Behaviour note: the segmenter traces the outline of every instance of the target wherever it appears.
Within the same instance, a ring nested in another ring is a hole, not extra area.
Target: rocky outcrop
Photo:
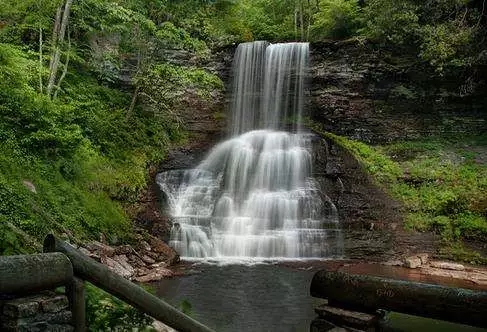
[[[393,50],[387,50],[366,42],[352,41],[311,43],[311,97],[309,108],[311,118],[323,124],[325,130],[369,143],[380,143],[403,139],[412,139],[426,136],[444,134],[459,134],[485,131],[487,127],[487,113],[485,109],[487,98],[485,91],[487,83],[485,79],[478,75],[452,72],[441,75],[418,61],[417,57],[404,54],[394,54]]]
[[[149,170],[150,184],[144,194],[140,197],[138,209],[135,218],[138,225],[144,228],[154,235],[164,240],[168,240],[172,223],[169,217],[161,211],[161,199],[159,189],[155,179],[156,173],[167,170],[192,168],[200,162],[211,147],[222,138],[225,134],[227,120],[225,110],[227,102],[225,89],[212,91],[209,98],[203,98],[195,91],[188,91],[180,101],[176,111],[188,136],[186,143],[170,150],[164,161]],[[171,63],[178,64],[195,65],[217,75],[225,82],[229,81],[233,51],[233,45],[215,52],[207,59],[192,59],[190,53],[179,50],[164,50],[164,57]]]
[[[399,56],[390,50],[380,49],[371,44],[354,41],[311,43],[310,96],[307,108],[311,119],[321,124],[326,131],[374,144],[441,134],[459,134],[476,131],[481,132],[487,129],[487,114],[484,110],[487,99],[485,92],[485,79],[459,75],[441,76],[407,55]],[[381,260],[393,257],[403,257],[420,250],[432,253],[438,240],[433,234],[406,232],[402,229],[401,206],[377,186],[353,155],[331,141],[325,140],[317,151],[314,166],[315,176],[325,192],[337,206],[344,233],[343,241],[346,256],[350,258],[373,260]],[[208,103],[188,95],[183,102],[182,117],[190,136],[187,145],[171,151],[165,161],[159,165],[157,171],[188,168],[194,167],[214,144],[225,136],[226,115],[224,111],[228,96],[220,92]],[[140,223],[163,238],[167,237],[171,220],[157,209],[158,203],[151,203],[152,207],[137,217]],[[228,84],[234,45],[217,52],[204,63],[198,64],[217,74]],[[148,196],[152,202],[156,202],[158,189],[155,182]]]
[[[72,324],[72,314],[69,308],[68,298],[63,294],[57,294],[53,292],[48,291],[38,294],[4,300],[0,301],[0,329],[5,332],[10,331],[49,331],[70,332],[75,330]]]
[[[174,276],[174,274],[168,267],[179,262],[179,255],[163,241],[156,237],[140,231],[136,236],[136,243],[132,245],[127,245],[111,246],[105,243],[97,241],[90,242],[79,249],[88,256],[106,265],[109,269],[123,277],[132,280],[143,283],[160,280],[161,279]]]

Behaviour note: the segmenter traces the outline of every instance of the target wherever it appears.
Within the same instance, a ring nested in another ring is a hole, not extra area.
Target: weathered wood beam
[[[51,289],[65,285],[71,281],[73,277],[73,268],[70,261],[67,256],[61,253],[46,253],[42,254],[5,256],[0,256],[0,293],[7,294],[13,294],[30,292],[34,291]]]
[[[310,289],[312,297],[327,298],[330,305],[347,309],[371,313],[381,309],[432,318],[482,327],[487,327],[487,292],[422,283],[363,275],[357,275],[340,272],[322,270],[316,273],[313,278]]]
[[[68,297],[73,319],[72,320],[75,332],[86,332],[86,314],[85,291],[84,283],[81,279],[74,277],[71,281],[66,287],[66,292]]]
[[[80,278],[88,281],[131,305],[148,314],[154,318],[175,329],[182,332],[188,331],[199,332],[211,332],[212,330],[195,320],[176,309],[167,303],[146,291],[137,285],[109,270],[106,266],[95,261],[82,253],[70,245],[56,238],[50,234],[44,239],[44,252],[51,252],[58,251],[67,255],[72,263],[75,275]]]

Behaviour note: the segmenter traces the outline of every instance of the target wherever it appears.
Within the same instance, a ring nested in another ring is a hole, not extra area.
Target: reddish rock
[[[120,245],[115,248],[115,254],[120,255],[126,255],[131,253],[135,250],[129,245]]]
[[[114,248],[110,246],[97,241],[93,241],[93,242],[87,244],[86,247],[92,254],[97,254],[100,256],[104,256],[111,257],[115,254],[115,250]]]
[[[161,240],[153,236],[149,236],[148,241],[151,247],[153,252],[161,254],[165,257],[167,262],[172,265],[178,262],[179,262],[179,256],[176,251]]]
[[[141,258],[143,262],[147,263],[148,264],[154,264],[155,262],[155,260],[150,257],[146,255],[143,255]]]

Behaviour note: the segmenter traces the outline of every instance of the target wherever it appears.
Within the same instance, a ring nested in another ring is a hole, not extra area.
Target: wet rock
[[[382,263],[383,265],[390,266],[403,266],[403,261],[399,260],[392,260]]]
[[[422,254],[415,255],[420,258],[422,266],[423,265],[424,265],[428,264],[429,260],[429,254],[425,253],[420,253]]]
[[[155,262],[155,260],[150,257],[146,255],[143,255],[141,258],[143,261],[144,262],[148,264],[154,264]]]
[[[129,245],[122,245],[115,247],[115,254],[120,255],[126,255],[131,253],[135,250]]]
[[[140,247],[141,249],[146,251],[150,251],[152,250],[149,244],[144,240],[143,239],[140,243]]]
[[[158,281],[164,278],[174,277],[174,273],[170,270],[163,267],[159,267],[150,271],[148,274],[136,277],[135,279],[137,282],[144,283],[156,281]]]
[[[408,268],[415,269],[421,267],[422,263],[421,258],[417,256],[413,256],[405,258],[404,262],[404,266]]]
[[[450,270],[463,271],[465,270],[465,266],[461,264],[455,263],[446,262],[438,261],[432,261],[429,266],[437,268]]]
[[[115,273],[127,279],[131,280],[133,275],[135,271],[134,270],[130,265],[126,264],[122,264],[119,262],[109,257],[106,257],[105,260],[104,264],[111,270]]]
[[[406,55],[397,56],[385,49],[378,49],[372,44],[357,42],[325,42],[310,44],[310,114],[313,119],[321,123],[327,131],[370,143],[384,143],[400,139],[409,139],[421,136],[455,132],[459,133],[481,131],[486,125],[486,118],[478,116],[485,104],[485,80],[478,80],[476,87],[464,95],[460,95],[461,87],[465,82],[466,76],[450,73],[451,77],[437,75],[431,69],[417,62],[417,58],[410,58]]]
[[[88,250],[93,254],[97,255],[101,257],[102,256],[112,257],[115,253],[115,249],[112,247],[103,243],[96,241],[94,241],[89,243],[85,246],[87,250]]]
[[[142,258],[137,255],[129,255],[128,258],[131,265],[135,267],[145,267],[146,265],[146,264]]]
[[[167,262],[171,265],[176,263],[179,262],[179,256],[176,251],[161,240],[153,236],[149,236],[148,239],[148,243],[149,243],[151,247],[153,252],[163,255],[163,257],[165,257]]]
[[[113,247],[98,241],[89,242],[85,247],[79,248],[83,253],[93,258],[106,265],[111,270],[125,278],[132,279],[142,277],[140,280],[159,280],[163,278],[173,276],[166,267],[179,261],[179,257],[176,252],[161,240],[142,231],[136,235],[137,244],[136,246],[137,250],[131,245],[126,244]]]

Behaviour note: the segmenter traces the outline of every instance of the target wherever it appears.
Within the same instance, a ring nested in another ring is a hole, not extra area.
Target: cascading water
[[[167,198],[172,216],[175,222],[171,231],[170,243],[183,257],[192,258],[201,257],[217,259],[234,258],[242,259],[319,258],[341,255],[341,248],[337,243],[340,236],[336,209],[332,202],[321,191],[311,175],[312,165],[311,143],[314,135],[301,132],[299,128],[304,101],[305,82],[308,59],[308,43],[269,44],[261,41],[240,44],[235,55],[232,112],[232,137],[214,148],[207,157],[196,169],[172,171],[158,174],[157,181]],[[279,131],[286,121],[295,124],[291,132]]]

